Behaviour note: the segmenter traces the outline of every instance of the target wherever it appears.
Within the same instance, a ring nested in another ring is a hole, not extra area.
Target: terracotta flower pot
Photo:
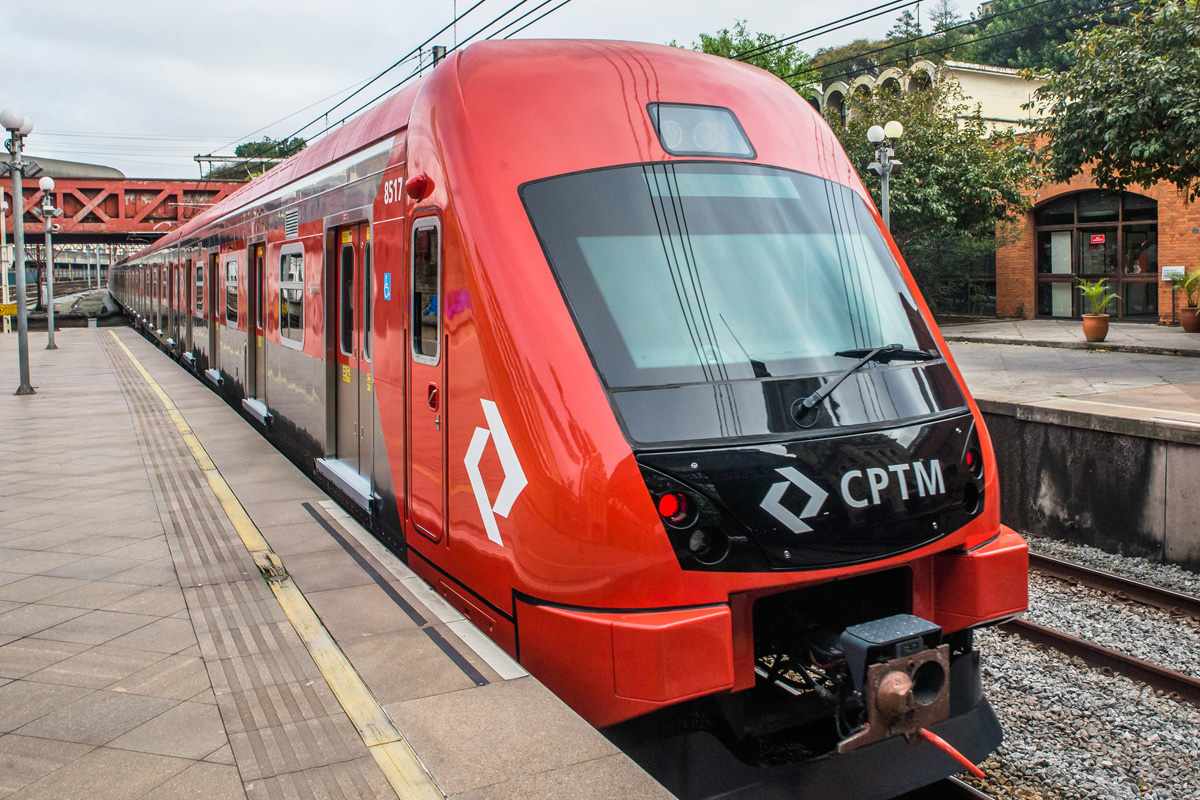
[[[1196,307],[1185,307],[1180,310],[1180,322],[1182,327],[1185,332],[1194,333],[1200,332],[1200,310]]]
[[[1082,324],[1085,337],[1088,342],[1103,342],[1107,335],[1109,328],[1109,314],[1084,314],[1082,317]]]

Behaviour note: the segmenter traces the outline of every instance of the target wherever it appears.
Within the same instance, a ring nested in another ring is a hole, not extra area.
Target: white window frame
[[[240,286],[240,267],[237,256],[233,256],[224,260],[224,305],[223,314],[226,327],[237,329],[240,318],[240,295],[238,291]],[[235,292],[239,294],[239,300],[237,306],[234,320],[229,319],[228,295],[231,285],[229,265],[234,267],[233,273],[232,286]]]
[[[303,243],[291,243],[283,246],[279,252],[279,273],[280,277],[278,291],[279,304],[278,309],[278,321],[280,341],[282,345],[297,350],[303,351],[306,333],[305,313],[304,309],[307,304],[305,283],[308,272]],[[284,329],[282,324],[283,316],[283,290],[294,290],[299,288],[301,299],[301,316],[300,339],[298,340],[284,334]],[[299,282],[293,281],[283,281],[283,267],[284,259],[298,254],[300,256],[305,278]]]
[[[409,245],[409,290],[407,300],[409,320],[411,328],[409,335],[410,352],[414,362],[430,366],[437,366],[440,362],[443,319],[443,300],[442,283],[444,260],[443,256],[444,248],[440,218],[435,215],[431,215],[413,220]],[[413,302],[415,294],[415,238],[420,231],[432,228],[437,231],[437,291],[438,313],[437,336],[437,354],[432,357],[418,353],[416,349],[416,328],[420,323],[419,319],[414,318]]]

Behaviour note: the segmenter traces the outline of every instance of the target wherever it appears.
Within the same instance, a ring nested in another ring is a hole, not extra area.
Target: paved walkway
[[[32,336],[35,397],[15,397],[15,336],[0,339],[0,410],[0,797],[4,800],[83,800],[305,798],[635,798],[667,796],[656,783],[475,629],[358,526],[215,395],[130,330],[69,329],[58,334],[59,351],[46,352],[41,336]]]
[[[976,342],[1084,349],[1099,349],[1150,354],[1200,356],[1200,334],[1184,333],[1181,328],[1142,323],[1111,323],[1106,342],[1094,344],[1085,341],[1079,320],[1062,320],[1039,319],[1035,320],[1001,320],[944,326],[942,332],[949,342]]]

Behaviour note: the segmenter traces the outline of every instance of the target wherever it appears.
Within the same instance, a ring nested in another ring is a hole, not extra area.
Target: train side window
[[[418,220],[414,225],[412,243],[412,270],[410,283],[412,295],[411,316],[412,343],[414,360],[428,364],[436,364],[439,356],[440,332],[440,227],[437,219]]]
[[[354,301],[353,280],[354,274],[354,249],[352,244],[346,244],[341,247],[340,256],[339,278],[340,286],[339,335],[341,352],[347,355],[353,355],[354,311],[353,307]]]
[[[302,347],[304,338],[304,256],[302,250],[282,253],[280,257],[280,290],[279,295],[280,331],[281,341],[286,345],[298,348]]]
[[[372,273],[372,250],[370,241],[365,242],[364,250],[363,283],[364,287],[363,310],[363,349],[365,357],[369,360],[371,356],[371,351],[373,320]]]
[[[195,268],[195,303],[194,310],[196,315],[199,316],[203,308],[204,294],[204,267],[202,262],[197,262]]]
[[[236,259],[232,259],[226,262],[226,319],[229,324],[236,325],[238,318],[238,265]]]

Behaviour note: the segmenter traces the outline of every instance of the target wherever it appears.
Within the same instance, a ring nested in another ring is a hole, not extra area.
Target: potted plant
[[[1087,342],[1103,342],[1107,336],[1109,325],[1109,317],[1108,310],[1119,297],[1116,293],[1109,290],[1107,279],[1088,280],[1078,279],[1079,289],[1089,310],[1083,313],[1083,331]]]
[[[1191,333],[1200,332],[1200,281],[1200,269],[1187,274],[1180,278],[1172,278],[1173,289],[1180,289],[1185,295],[1185,305],[1180,311],[1180,323],[1184,331]]]

